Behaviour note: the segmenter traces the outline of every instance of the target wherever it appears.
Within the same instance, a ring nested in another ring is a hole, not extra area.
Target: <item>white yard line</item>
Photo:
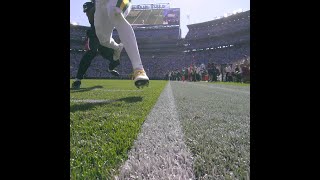
[[[90,99],[81,99],[83,100],[77,99],[70,99],[70,102],[74,102],[89,103],[102,103],[107,102],[112,103],[110,102],[114,102],[117,100],[106,100],[108,99],[104,100]]]
[[[145,121],[141,129],[141,131],[131,150],[128,155],[128,159],[121,167],[119,177],[114,177],[117,179],[189,179],[194,179],[193,167],[193,162],[191,154],[184,141],[184,137],[177,112],[171,87],[170,82],[169,82],[164,90],[161,94],[157,102]]]
[[[107,89],[95,88],[94,90],[104,91],[113,92],[143,92],[143,90],[131,90],[117,89]]]

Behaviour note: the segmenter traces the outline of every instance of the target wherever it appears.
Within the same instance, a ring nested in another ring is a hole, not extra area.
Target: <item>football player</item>
[[[111,48],[115,50],[114,55],[114,59],[118,58],[124,46],[127,53],[132,64],[134,72],[134,82],[137,88],[148,86],[149,82],[149,79],[144,69],[142,64],[134,31],[130,23],[124,18],[129,14],[131,7],[131,0],[95,0],[95,6],[94,23],[96,30],[96,34],[101,44],[106,47]],[[116,43],[112,37],[112,33],[114,28],[117,30],[121,43]]]
[[[81,80],[89,67],[93,59],[99,54],[104,58],[109,60],[110,61],[109,65],[108,70],[111,74],[115,76],[119,76],[119,74],[115,69],[120,63],[120,56],[117,57],[117,59],[114,59],[114,51],[113,49],[102,46],[100,44],[95,32],[94,21],[94,16],[95,8],[94,1],[90,1],[92,2],[87,2],[83,4],[83,12],[86,13],[88,19],[91,26],[90,29],[87,30],[86,35],[87,36],[86,49],[87,50],[83,56],[80,61],[79,68],[76,77],[75,81],[72,84],[72,88],[75,89],[79,89],[81,85]]]

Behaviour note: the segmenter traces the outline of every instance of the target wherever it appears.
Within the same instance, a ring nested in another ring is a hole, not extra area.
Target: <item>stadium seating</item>
[[[202,23],[188,25],[189,31],[185,38],[180,38],[180,26],[152,26],[148,25],[141,27],[134,27],[141,57],[144,67],[150,79],[165,79],[168,72],[179,70],[188,67],[192,64],[198,66],[203,63],[206,65],[210,62],[221,65],[226,64],[232,64],[234,68],[236,64],[241,64],[245,56],[250,58],[250,11],[247,11],[226,17]],[[75,77],[80,60],[84,52],[85,36],[85,32],[90,27],[70,25],[70,74],[71,78]],[[86,74],[86,78],[114,78],[106,71],[108,62],[99,55],[92,63]],[[121,63],[118,70],[121,75],[119,78],[129,79],[132,72],[132,67],[128,56],[124,50],[121,56]],[[114,30],[113,38],[118,42],[120,41],[116,30]]]

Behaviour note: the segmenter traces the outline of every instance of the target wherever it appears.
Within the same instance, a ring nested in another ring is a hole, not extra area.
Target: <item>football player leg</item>
[[[108,69],[108,73],[109,71],[112,75],[116,76],[120,76],[120,75],[116,70],[115,68],[119,65],[120,65],[120,60],[114,60],[113,58],[114,50],[110,48],[105,47],[101,45],[99,45],[98,51],[103,58],[106,59],[110,61]]]
[[[133,29],[129,23],[125,18],[129,12],[131,7],[129,0],[111,0],[107,1],[103,0],[99,0],[100,2],[99,4],[96,0],[96,9],[95,20],[96,30],[97,36],[99,33],[103,33],[102,30],[97,28],[98,24],[102,21],[105,23],[110,23],[110,25],[115,27],[118,31],[119,37],[131,61],[134,72],[134,81],[136,86],[139,87],[147,86],[149,83],[149,79],[144,70],[141,60],[135,35]],[[98,35],[101,44],[103,45]]]
[[[106,47],[114,49],[113,59],[115,60],[119,60],[120,58],[121,51],[123,50],[123,45],[124,44],[115,42],[113,38],[112,39],[112,34],[114,27],[110,21],[107,17],[107,13],[105,10],[107,5],[106,0],[97,0],[95,6],[96,4],[96,8],[94,16],[94,24],[96,32],[96,34],[100,42],[100,44]]]
[[[82,80],[84,75],[89,67],[92,61],[95,57],[97,54],[97,47],[99,43],[98,39],[96,38],[92,38],[88,37],[87,40],[87,48],[86,46],[87,51],[85,53],[82,57],[80,61],[78,70],[75,81],[72,84],[72,89],[79,89],[81,85],[81,80]]]

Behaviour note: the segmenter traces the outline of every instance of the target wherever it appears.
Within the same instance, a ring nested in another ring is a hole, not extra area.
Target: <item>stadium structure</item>
[[[129,79],[132,72],[132,65],[124,48],[121,54],[120,64],[117,68],[121,76],[113,77],[107,71],[109,61],[105,60],[100,56],[95,57],[86,74],[81,89],[70,89],[70,179],[218,179],[250,179],[250,85],[244,82],[250,82],[250,11],[236,12],[205,22],[187,25],[189,30],[185,37],[181,38],[180,13],[180,8],[170,8],[170,4],[143,4],[132,6],[132,10],[127,18],[135,32],[143,65],[151,81],[150,86],[142,89],[137,89],[131,80],[99,80],[103,79]],[[86,32],[89,27],[70,24],[70,86],[75,77],[80,60],[85,52]],[[204,65],[206,69],[204,73],[205,78],[194,73]],[[235,81],[240,80],[245,83],[222,82],[207,83],[211,81]],[[115,29],[112,36],[119,44],[120,40]],[[180,71],[184,73],[180,82],[177,75]],[[232,73],[237,72],[239,66],[243,72],[234,75],[234,80]],[[214,67],[221,71],[220,75],[214,73]],[[238,74],[247,75],[239,78]],[[189,81],[203,81],[195,83]]]
[[[142,61],[145,69],[150,79],[164,79],[169,71],[181,70],[182,68],[189,67],[192,63],[198,66],[201,64],[215,63],[224,67],[228,64],[235,65],[240,63],[245,59],[250,59],[250,10],[233,14],[229,16],[205,22],[187,25],[189,30],[185,38],[181,38],[180,19],[180,8],[170,8],[170,4],[163,3],[161,4],[148,4],[134,5],[127,19],[132,25],[135,32]],[[85,52],[84,48],[86,37],[86,30],[90,27],[70,24],[70,77],[75,78],[78,66],[83,53]],[[111,74],[107,72],[107,62],[100,55],[93,60],[91,65],[86,74],[86,78],[114,78]],[[128,79],[132,71],[132,67],[129,59],[124,49],[121,55],[121,63],[117,68],[121,76],[117,78]],[[113,37],[116,42],[121,42],[116,30],[114,30]]]

